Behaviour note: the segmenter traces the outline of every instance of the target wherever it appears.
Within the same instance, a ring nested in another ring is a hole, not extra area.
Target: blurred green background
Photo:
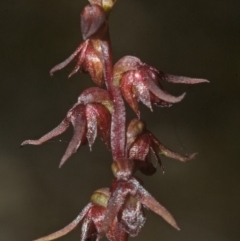
[[[146,121],[150,130],[167,146],[182,153],[200,152],[195,160],[186,164],[163,158],[166,174],[162,175],[160,170],[151,178],[139,175],[143,180],[146,188],[165,206],[173,213],[181,228],[180,232],[175,231],[158,216],[147,211],[147,222],[141,233],[135,240],[190,241],[231,241],[240,240],[239,218],[240,210],[240,180],[239,176],[240,158],[240,110],[240,2],[236,0],[200,0],[191,1],[187,0],[118,0],[110,19],[110,28],[115,62],[125,55],[136,55],[145,62],[168,73],[209,79],[212,83],[195,86],[166,85],[170,93],[179,94],[186,91],[187,95],[182,102],[168,109],[154,108],[153,114],[142,105],[142,116]],[[109,186],[113,178],[110,169],[111,157],[101,141],[97,141],[93,147],[93,153],[85,146],[76,154],[59,170],[58,165],[72,134],[70,129],[64,134],[38,147],[34,146],[18,147],[23,140],[38,138],[60,123],[83,89],[94,85],[87,75],[77,74],[68,81],[67,76],[71,69],[71,65],[50,79],[49,70],[70,55],[81,41],[79,22],[79,13],[87,1],[74,0],[70,1],[14,0],[2,0],[0,4],[1,19],[0,24],[1,30],[0,63],[1,69],[0,94],[0,241],[29,241],[58,230],[75,218],[88,201],[92,192],[101,187]],[[79,229],[60,240],[79,240]],[[129,117],[135,116],[129,111]]]

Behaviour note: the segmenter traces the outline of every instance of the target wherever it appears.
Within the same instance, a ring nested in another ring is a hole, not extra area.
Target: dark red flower
[[[177,83],[191,84],[195,84],[209,81],[202,79],[195,79],[186,77],[169,75],[150,66],[141,62],[141,60],[135,57],[131,56],[125,56],[116,63],[114,67],[114,81],[120,85],[121,91],[123,96],[130,106],[139,117],[140,115],[138,107],[138,102],[140,101],[152,110],[152,104],[164,107],[180,101],[185,97],[185,93],[177,97],[171,95],[166,92],[163,88],[159,82],[160,78],[168,82]]]
[[[111,114],[113,110],[112,102],[108,92],[105,90],[95,87],[86,90],[80,95],[78,99],[78,103],[73,106],[68,112],[66,118],[55,128],[44,136],[37,140],[28,140],[24,141],[21,145],[31,144],[32,145],[39,145],[47,141],[52,138],[61,134],[68,128],[71,122],[74,129],[74,133],[72,138],[64,155],[61,161],[60,168],[64,163],[72,154],[76,152],[80,145],[86,142],[87,140],[91,150],[91,148],[95,140],[98,132],[108,149],[110,145],[109,142],[111,119]]]
[[[103,188],[94,192],[91,197],[90,202],[76,218],[72,222],[62,229],[56,232],[49,235],[36,240],[34,241],[48,241],[56,239],[61,237],[67,234],[76,228],[81,226],[81,236],[80,240],[83,241],[89,240],[96,241],[100,239],[99,235],[101,228],[105,215],[106,209],[110,194],[108,188]],[[106,235],[109,241],[127,241],[128,237],[128,233],[123,230],[122,226],[116,217],[113,221]]]
[[[83,10],[81,14],[81,26],[83,38],[84,40],[71,56],[61,63],[52,68],[50,72],[51,75],[57,71],[62,69],[70,63],[75,60],[77,61],[76,65],[72,72],[70,73],[69,77],[78,72],[79,70],[83,72],[88,72],[94,81],[98,86],[102,86],[104,83],[103,69],[102,60],[102,52],[100,40],[101,37],[105,36],[107,29],[107,17],[105,12],[103,8],[96,4],[91,5],[87,5]]]
[[[99,232],[101,236],[107,233],[116,217],[119,219],[121,223],[124,230],[130,234],[130,236],[136,236],[139,232],[145,222],[145,217],[143,211],[143,207],[147,208],[151,210],[162,217],[166,221],[175,228],[179,230],[178,226],[172,215],[162,205],[156,201],[154,197],[150,194],[143,187],[138,180],[132,177],[131,173],[126,174],[124,170],[128,170],[133,160],[120,160],[113,162],[112,167],[113,172],[116,178],[113,182],[110,191],[110,197],[107,205],[105,214],[103,222]]]
[[[69,75],[69,77],[76,73],[80,70],[82,72],[88,72],[91,76],[91,77],[95,84],[99,85],[97,86],[102,86],[104,83],[103,68],[101,60],[101,56],[102,54],[99,40],[91,40],[87,39],[87,40],[80,44],[80,45],[72,55],[64,61],[51,69],[50,74],[52,75],[57,71],[62,69],[68,65],[70,63],[75,60],[77,61],[76,65],[72,71]]]
[[[188,155],[182,155],[171,150],[162,144],[151,132],[146,129],[145,123],[137,119],[132,119],[127,128],[127,144],[126,146],[128,154],[129,159],[136,160],[136,164],[139,170],[147,175],[151,175],[155,173],[156,169],[151,161],[151,151],[158,162],[164,173],[164,168],[161,161],[159,155],[163,155],[167,157],[172,158],[184,162],[191,160],[195,157],[196,153]]]

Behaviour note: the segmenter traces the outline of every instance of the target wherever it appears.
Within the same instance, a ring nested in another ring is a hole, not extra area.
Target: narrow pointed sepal
[[[136,193],[135,198],[141,202],[144,206],[154,212],[160,216],[167,222],[172,226],[178,230],[180,230],[180,229],[172,215],[171,215],[167,209],[158,202],[156,201],[154,197],[153,197],[141,186],[139,186]]]
[[[48,133],[43,136],[40,139],[36,140],[27,140],[23,142],[22,142],[21,146],[30,144],[31,145],[40,145],[45,142],[61,134],[66,131],[69,126],[70,122],[68,118],[65,118],[58,126]]]
[[[177,76],[164,73],[160,71],[159,72],[159,78],[165,80],[167,82],[181,84],[194,84],[205,83],[209,83],[209,81],[205,79],[195,78],[188,77],[182,76]]]
[[[103,72],[103,68],[101,60],[102,56],[102,53],[100,45],[100,41],[97,39],[86,39],[85,41],[81,43],[79,47],[77,48],[73,54],[64,61],[51,69],[50,74],[52,75],[57,71],[61,70],[62,69],[75,60],[76,62],[74,69],[71,71],[68,77],[70,78],[71,76],[75,74],[79,71],[86,73],[86,72],[90,74],[91,75],[93,82],[99,86],[103,86],[104,82]]]
[[[90,202],[82,211],[72,222],[62,229],[58,231],[44,237],[34,240],[35,241],[49,241],[54,240],[63,236],[67,234],[76,228],[81,222],[87,213],[91,208],[93,206]]]
[[[156,83],[149,78],[145,79],[144,80],[146,85],[149,90],[150,91],[157,97],[162,100],[171,103],[175,103],[179,102],[184,98],[185,94],[185,93],[179,96],[175,96],[171,95],[164,91],[160,89]]]
[[[178,153],[171,150],[165,146],[151,133],[148,134],[151,136],[151,137],[156,153],[160,154],[173,159],[178,160],[182,162],[186,162],[191,160],[194,159],[197,154],[198,153],[194,153],[187,155],[183,155]]]
[[[59,64],[53,67],[50,71],[50,74],[52,77],[55,72],[60,70],[67,66],[69,64],[81,53],[82,49],[86,48],[87,44],[87,40],[86,42],[80,44],[80,45],[74,52],[74,53],[65,60]]]
[[[86,131],[86,123],[85,106],[80,104],[73,107],[70,112],[70,119],[73,126],[74,131],[73,136],[70,142],[64,155],[61,160],[59,167],[61,167],[72,154],[76,152],[79,147],[84,136]]]
[[[87,50],[90,44],[90,42],[91,41],[87,40],[82,43],[82,49],[80,53],[79,51],[78,58],[76,64],[74,68],[70,73],[68,76],[68,78],[72,77],[75,74],[80,70],[84,70],[83,65],[84,61],[86,58],[87,54]]]

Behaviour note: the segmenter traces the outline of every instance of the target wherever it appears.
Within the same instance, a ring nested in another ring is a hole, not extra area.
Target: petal
[[[127,102],[136,114],[139,118],[140,117],[140,113],[138,107],[138,103],[135,91],[134,92],[135,88],[133,88],[134,73],[133,72],[129,72],[125,74],[124,74],[121,80],[121,84],[120,89],[121,87],[121,92],[123,96]]]
[[[68,118],[65,118],[58,126],[48,133],[44,135],[44,136],[37,140],[27,140],[22,143],[21,146],[29,144],[34,145],[40,145],[45,142],[52,138],[61,134],[69,127],[70,120],[69,122]]]
[[[94,103],[87,105],[87,110],[88,120],[87,118],[89,144],[90,146],[92,145],[96,138],[97,132],[99,132],[99,134],[105,145],[109,148],[110,148],[110,142],[109,144],[110,134],[111,120],[111,116],[109,112],[105,106],[100,104]]]
[[[96,138],[97,134],[97,118],[96,113],[93,106],[90,104],[89,103],[86,107],[86,111],[87,127],[87,134],[86,134],[88,141],[90,149],[91,150],[92,150],[92,146]]]
[[[71,116],[70,114],[71,119],[70,119],[74,129],[74,133],[72,138],[64,155],[61,160],[59,168],[60,167],[65,163],[65,162],[72,154],[76,152],[80,145],[85,133],[86,129],[86,121],[85,110],[85,106],[83,105],[77,104],[79,105],[74,106],[71,111]]]
[[[182,162],[185,162],[193,159],[197,154],[198,153],[193,153],[189,155],[182,155],[169,149],[165,146],[151,133],[149,133],[153,142],[155,146],[158,151],[158,153],[170,158],[172,158],[178,160]]]
[[[135,198],[140,201],[143,205],[151,210],[162,217],[163,219],[171,225],[178,230],[180,230],[180,229],[177,224],[173,217],[168,211],[168,210],[155,200],[155,198],[150,195],[140,184],[139,186],[136,193]]]
[[[186,84],[192,84],[205,83],[209,83],[209,81],[205,79],[192,78],[188,77],[180,76],[170,75],[163,72],[159,72],[159,78],[160,78],[166,81],[167,82],[173,83]]]
[[[34,240],[35,241],[48,241],[56,239],[63,236],[67,234],[76,228],[80,223],[87,213],[92,207],[93,206],[90,202],[82,211],[72,222],[62,229],[47,236]]]
[[[184,98],[185,94],[185,93],[177,97],[171,95],[164,91],[160,89],[156,83],[149,77],[147,77],[142,80],[146,83],[145,84],[149,90],[150,91],[156,96],[160,99],[167,102],[171,103],[175,103],[179,102]]]
[[[78,57],[77,63],[76,64],[74,68],[68,76],[69,79],[72,75],[73,75],[78,72],[78,71],[82,66],[82,65],[84,62],[87,52],[87,51],[89,44],[89,40],[86,40],[83,44],[82,50],[81,51]]]
[[[88,41],[84,41],[84,42],[80,44],[80,45],[70,57],[69,57],[61,63],[53,67],[50,71],[50,75],[53,75],[55,72],[60,70],[67,66],[70,62],[72,62],[84,47],[86,47]]]
[[[101,108],[98,107],[97,119],[98,123],[98,128],[99,134],[102,140],[106,146],[110,149],[110,136],[111,120],[111,116],[107,109],[103,106],[101,106]]]
[[[149,152],[150,144],[151,144],[151,140],[148,135],[148,133],[143,133],[145,134],[140,135],[135,141],[130,148],[129,153],[129,158],[131,159],[135,159],[144,161],[146,158]]]
[[[151,102],[150,95],[149,91],[148,86],[147,86],[145,81],[142,81],[142,76],[137,72],[139,71],[134,71],[134,78],[133,85],[136,89],[136,94],[138,98],[138,100],[143,101],[141,102],[145,105],[152,111],[152,107]]]

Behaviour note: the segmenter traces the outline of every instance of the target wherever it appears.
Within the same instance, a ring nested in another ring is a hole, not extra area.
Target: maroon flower
[[[94,192],[91,198],[90,202],[76,218],[72,222],[62,229],[56,232],[44,237],[40,238],[34,241],[48,241],[56,239],[61,237],[67,234],[79,226],[81,226],[81,241],[91,240],[96,241],[100,239],[99,233],[105,216],[106,209],[110,194],[108,188],[103,188]],[[109,241],[126,241],[129,235],[123,230],[121,225],[119,221],[115,218],[112,223],[106,235]]]
[[[76,65],[72,72],[70,73],[69,77],[78,72],[79,70],[83,72],[88,72],[94,81],[98,86],[102,86],[104,83],[103,69],[102,60],[102,55],[101,44],[99,38],[105,35],[107,30],[106,19],[106,15],[104,9],[98,5],[94,4],[95,5],[87,5],[83,10],[81,14],[81,26],[83,38],[84,40],[71,56],[61,63],[52,68],[50,72],[51,75],[57,71],[62,69],[70,63],[75,60],[77,61]]]
[[[140,171],[147,175],[151,175],[155,173],[156,169],[153,165],[151,161],[151,151],[158,162],[164,173],[164,168],[161,161],[159,155],[163,155],[167,157],[172,158],[184,162],[191,160],[195,157],[196,153],[188,155],[182,155],[173,151],[169,149],[160,142],[151,132],[146,129],[145,123],[137,119],[132,119],[127,128],[127,144],[126,146],[128,154],[129,159],[135,160],[137,166]]]
[[[152,104],[164,107],[180,101],[185,97],[185,93],[177,97],[171,95],[166,92],[160,84],[158,80],[162,79],[168,82],[176,83],[195,84],[209,81],[202,79],[195,79],[186,77],[169,75],[150,66],[141,62],[141,60],[135,57],[131,56],[125,56],[116,63],[114,67],[114,81],[120,85],[121,91],[123,96],[130,106],[139,117],[140,115],[138,108],[138,102],[140,101],[152,110]]]
[[[151,210],[162,217],[166,221],[175,228],[179,230],[178,226],[172,215],[159,203],[143,187],[138,180],[133,177],[129,170],[134,166],[133,161],[129,160],[120,160],[113,162],[112,167],[113,172],[116,178],[113,182],[109,192],[111,193],[106,210],[105,215],[100,231],[99,231],[101,236],[107,233],[116,217],[120,218],[123,229],[131,235],[129,236],[136,236],[139,232],[145,222],[145,217],[143,211],[143,207],[147,208]]]
[[[74,133],[72,138],[64,155],[60,163],[60,168],[64,163],[72,154],[76,152],[80,145],[85,143],[87,140],[91,150],[91,148],[96,138],[98,131],[100,136],[108,148],[110,146],[109,142],[111,119],[111,114],[113,110],[112,102],[108,92],[105,90],[95,87],[86,90],[80,95],[78,99],[78,103],[73,106],[68,112],[66,118],[55,128],[44,136],[37,140],[28,140],[24,141],[21,145],[31,144],[34,145],[39,145],[47,141],[52,138],[61,134],[68,128],[70,123],[71,123],[74,129]]]
[[[101,57],[101,51],[100,42],[97,40],[91,40],[87,39],[87,40],[80,44],[80,45],[72,55],[64,61],[51,69],[50,74],[52,75],[57,71],[62,69],[68,65],[71,61],[77,60],[77,61],[76,65],[72,71],[69,75],[69,77],[76,73],[80,70],[82,72],[87,72],[91,75],[93,82],[99,86],[101,86],[104,84],[103,69],[102,63],[100,59]]]

